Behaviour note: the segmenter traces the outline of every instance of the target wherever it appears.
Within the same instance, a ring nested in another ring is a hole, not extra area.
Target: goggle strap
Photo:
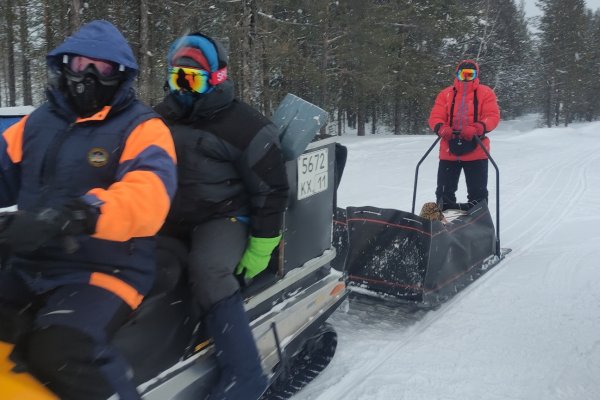
[[[227,67],[224,67],[214,72],[210,73],[210,76],[208,82],[211,86],[215,86],[220,84],[226,81],[227,79]]]

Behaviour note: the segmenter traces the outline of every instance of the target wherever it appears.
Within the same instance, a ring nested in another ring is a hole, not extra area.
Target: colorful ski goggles
[[[210,73],[207,71],[199,69],[183,67],[170,67],[168,75],[168,82],[169,86],[172,91],[187,91],[202,94],[207,92],[210,87],[209,83]]]
[[[216,86],[226,81],[228,77],[227,72],[227,67],[224,67],[214,72],[210,72],[201,69],[186,67],[174,66],[169,68],[168,75],[168,82],[169,88],[173,91],[189,91],[201,94],[208,92],[212,86]]]
[[[475,69],[468,68],[464,68],[457,71],[457,77],[459,81],[473,81],[477,76],[477,70]]]

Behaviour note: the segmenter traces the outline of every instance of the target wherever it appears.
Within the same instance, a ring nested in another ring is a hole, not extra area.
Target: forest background
[[[230,51],[229,72],[235,83],[237,95],[269,116],[286,93],[293,93],[327,110],[331,118],[326,134],[341,136],[349,126],[360,135],[390,132],[397,134],[423,134],[429,131],[426,122],[437,92],[452,83],[454,70],[459,60],[470,58],[479,61],[481,81],[496,90],[504,120],[533,112],[540,113],[540,125],[552,126],[599,119],[600,112],[600,12],[587,9],[585,0],[537,0],[541,15],[532,21],[526,18],[524,2],[512,0],[222,0],[89,0],[0,0],[0,106],[39,105],[45,100],[46,71],[45,55],[84,23],[96,19],[108,19],[122,31],[136,54],[140,68],[137,85],[139,97],[152,106],[163,98],[166,73],[166,52],[171,42],[182,34],[200,31],[221,40]]]

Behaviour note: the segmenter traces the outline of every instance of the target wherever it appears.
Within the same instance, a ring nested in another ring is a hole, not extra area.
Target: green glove
[[[244,274],[245,278],[251,279],[263,271],[268,265],[272,252],[279,243],[282,236],[281,235],[271,238],[262,238],[250,236],[248,244],[244,253],[237,267],[235,272],[237,275]]]

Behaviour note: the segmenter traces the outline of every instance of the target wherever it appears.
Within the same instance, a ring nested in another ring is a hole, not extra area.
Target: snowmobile
[[[327,112],[289,93],[271,118],[280,129],[290,188],[290,199],[285,216],[283,238],[266,271],[242,287],[246,308],[265,372],[270,378],[270,387],[261,399],[286,399],[302,388],[327,366],[336,351],[337,333],[326,321],[348,294],[342,274],[329,267],[337,252],[332,245],[332,225],[334,189],[335,142],[331,139],[310,142],[327,121]],[[129,361],[140,393],[145,400],[202,399],[208,394],[218,375],[212,341],[204,332],[200,317],[192,305],[185,274],[187,247],[176,239],[158,237],[158,276],[155,286],[129,320],[116,334],[112,342]],[[56,400],[55,396],[28,374],[16,372],[23,369],[9,361],[11,346],[0,342],[0,397],[4,400]]]
[[[418,163],[416,168],[411,212],[373,207],[357,207],[337,208],[334,220],[334,240],[338,253],[333,263],[335,268],[344,272],[352,299],[365,297],[425,308],[435,308],[499,263],[511,249],[500,248],[499,168],[480,140],[476,138],[478,144],[486,153],[496,172],[496,228],[486,201],[475,204],[458,205],[444,212],[437,221],[415,215],[415,206],[419,167],[440,140],[438,137]]]

